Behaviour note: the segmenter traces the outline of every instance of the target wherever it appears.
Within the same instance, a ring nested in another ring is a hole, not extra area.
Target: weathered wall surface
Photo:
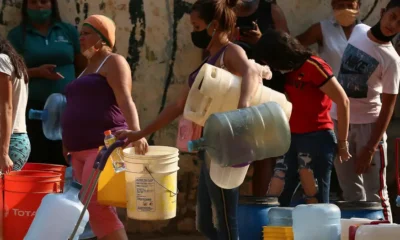
[[[83,20],[90,14],[104,14],[114,19],[117,25],[117,48],[119,53],[127,57],[132,69],[133,77],[133,96],[139,111],[142,126],[146,125],[155,118],[164,102],[171,102],[178,96],[181,89],[185,86],[187,76],[200,62],[201,52],[192,45],[190,35],[192,28],[189,21],[189,13],[191,5],[196,0],[67,0],[58,1],[63,20],[67,21],[79,27]],[[198,171],[198,163],[189,155],[184,155],[180,161],[179,184],[180,191],[178,217],[170,222],[151,223],[141,222],[128,223],[130,230],[136,232],[147,232],[154,231],[167,233],[178,231],[194,231],[195,202]],[[295,35],[300,33],[313,23],[330,15],[330,0],[279,0],[278,4],[282,7],[287,19],[291,33]],[[21,0],[6,0],[1,2],[0,15],[0,31],[3,37],[13,27],[19,23]],[[386,4],[388,0],[379,0],[374,8],[374,0],[362,0],[362,17],[367,16],[369,11],[373,8],[372,14],[367,18],[366,23],[371,24],[375,23],[379,17],[379,9]],[[174,145],[177,129],[177,121],[154,135],[156,145]],[[243,193],[251,192],[249,181],[251,177],[250,169],[249,178],[242,188]]]

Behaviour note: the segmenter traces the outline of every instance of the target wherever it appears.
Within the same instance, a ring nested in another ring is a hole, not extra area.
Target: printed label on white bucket
[[[155,212],[155,183],[153,178],[149,177],[141,177],[135,179],[136,191],[136,201],[137,211],[142,212]]]

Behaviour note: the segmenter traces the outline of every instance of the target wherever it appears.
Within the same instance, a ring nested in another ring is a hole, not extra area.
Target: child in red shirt
[[[293,106],[292,114],[289,123],[290,123],[292,142],[289,150],[282,160],[278,160],[268,194],[272,196],[280,195],[280,202],[282,206],[288,206],[294,191],[300,179],[304,190],[307,203],[329,203],[330,176],[334,160],[338,151],[341,160],[347,160],[350,156],[347,141],[349,118],[349,101],[343,89],[337,81],[333,74],[330,66],[320,58],[314,55],[287,33],[271,30],[267,30],[257,44],[258,60],[268,65],[273,69],[278,70],[285,74],[285,91]],[[333,101],[337,104],[339,112],[339,124],[338,141],[335,136],[333,123],[329,113]]]

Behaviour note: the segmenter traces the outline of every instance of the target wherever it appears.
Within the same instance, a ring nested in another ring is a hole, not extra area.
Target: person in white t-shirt
[[[331,4],[333,12],[332,16],[319,22],[314,24],[303,33],[296,37],[303,45],[307,47],[316,43],[318,44],[318,50],[319,56],[331,66],[334,74],[337,78],[339,72],[342,56],[354,27],[360,22],[357,18],[359,15],[359,11],[361,4],[361,0],[332,0]]]
[[[0,38],[0,171],[3,173],[7,173],[13,170],[20,170],[27,161],[31,149],[29,139],[27,135],[25,116],[28,94],[28,80],[26,67],[21,57],[16,52],[6,39]]]
[[[391,0],[382,12],[381,19],[375,26],[371,27],[364,24],[358,24],[354,29],[343,55],[339,73],[338,80],[348,95],[350,102],[350,121],[348,141],[350,152],[353,157],[349,161],[341,163],[336,161],[335,165],[340,185],[343,191],[343,196],[346,201],[366,201],[381,202],[386,220],[392,221],[392,216],[386,182],[386,175],[387,157],[386,130],[392,116],[398,92],[400,76],[400,59],[391,41],[400,30],[400,0]],[[337,110],[334,105],[331,113],[333,119],[337,119]]]

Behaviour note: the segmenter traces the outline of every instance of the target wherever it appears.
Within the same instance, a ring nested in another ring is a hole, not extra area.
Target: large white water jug
[[[400,225],[396,224],[378,224],[376,225],[361,225],[361,226],[357,228],[355,240],[399,240],[400,238]]]
[[[204,126],[205,122],[212,113],[224,112],[237,109],[241,88],[241,77],[236,76],[225,70],[206,63],[201,68],[190,90],[186,103],[184,111],[184,117],[187,119],[192,121],[201,126]],[[287,100],[285,95],[264,86],[260,83],[259,87],[253,96],[251,102],[252,106],[271,101],[276,102],[280,105],[288,119],[290,119],[292,108],[292,104]]]
[[[52,240],[64,240],[69,239],[84,207],[80,201],[78,196],[82,186],[76,182],[72,182],[69,190],[62,194],[49,194],[44,197],[33,221],[24,239],[25,240],[51,239]],[[81,222],[73,240],[78,240],[80,235],[83,233],[86,225],[89,220],[89,214],[87,210]]]
[[[292,214],[293,220],[293,224],[294,240],[340,240],[341,230],[341,225],[340,221],[341,215],[340,209],[334,204],[310,204],[306,205],[302,204],[304,205],[299,205],[294,209]]]
[[[364,218],[352,218],[350,219],[341,219],[341,240],[349,240],[349,228],[354,225],[359,225],[371,223],[373,220],[368,219]]]

